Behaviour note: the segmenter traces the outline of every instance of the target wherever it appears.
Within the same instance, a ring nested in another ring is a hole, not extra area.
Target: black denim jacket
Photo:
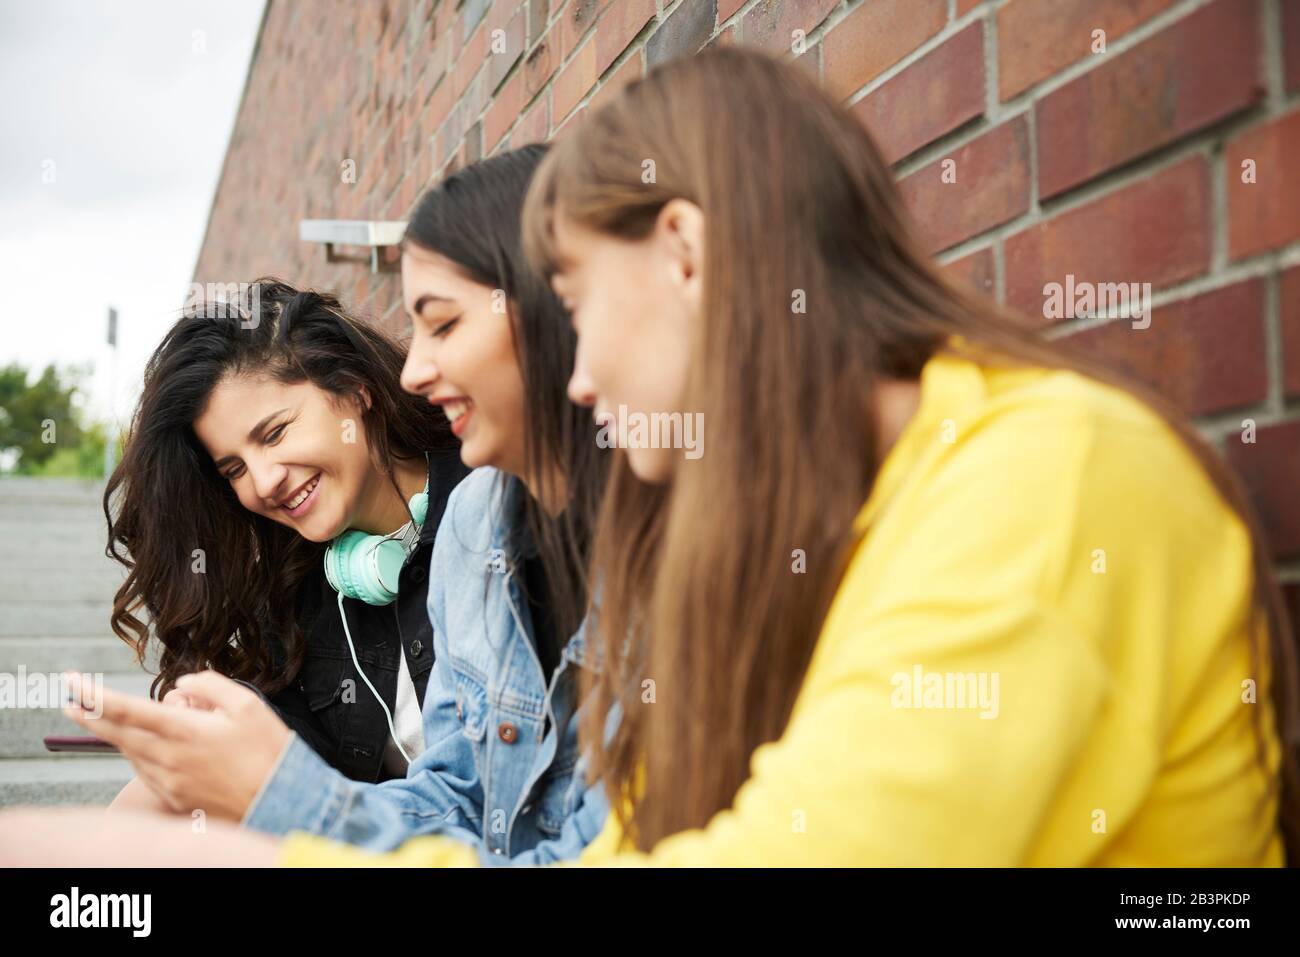
[[[354,666],[339,615],[337,595],[326,580],[322,564],[301,584],[297,598],[298,620],[307,635],[307,650],[302,667],[292,681],[268,701],[286,724],[331,765],[350,778],[373,783],[393,776],[382,765],[389,730],[385,714]],[[399,656],[404,653],[419,701],[423,701],[434,653],[432,631],[426,607],[428,569],[436,532],[452,489],[469,471],[461,462],[458,449],[430,453],[430,486],[428,511],[418,544],[400,572],[397,600],[387,606],[372,606],[354,598],[343,600],[358,659],[366,674],[391,711],[395,711]],[[279,643],[271,636],[268,644],[277,663],[285,659]]]

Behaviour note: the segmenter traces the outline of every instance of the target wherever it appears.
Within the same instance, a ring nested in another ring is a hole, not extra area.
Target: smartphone
[[[102,753],[119,753],[117,746],[93,736],[50,735],[43,738],[46,750],[53,752]]]

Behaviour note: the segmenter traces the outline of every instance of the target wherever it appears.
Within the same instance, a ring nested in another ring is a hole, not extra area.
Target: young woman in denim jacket
[[[421,199],[408,226],[402,263],[404,300],[415,329],[401,384],[445,410],[459,439],[464,464],[476,469],[451,495],[433,550],[428,603],[436,648],[423,710],[426,750],[412,762],[406,778],[373,785],[349,780],[330,767],[244,689],[214,673],[195,675],[180,684],[183,691],[216,711],[181,712],[105,691],[102,718],[77,717],[86,727],[121,746],[135,760],[167,762],[174,800],[273,834],[305,830],[376,850],[393,848],[415,834],[442,833],[476,844],[485,863],[543,863],[574,856],[600,831],[608,808],[600,786],[588,786],[579,758],[576,709],[577,669],[595,667],[582,637],[588,533],[603,485],[605,463],[589,413],[566,400],[575,344],[567,315],[549,287],[525,267],[519,240],[519,218],[527,185],[546,148],[534,145],[478,163],[449,178]],[[240,761],[251,740],[279,742],[277,757],[265,762]],[[140,861],[141,843],[135,842],[130,857]]]

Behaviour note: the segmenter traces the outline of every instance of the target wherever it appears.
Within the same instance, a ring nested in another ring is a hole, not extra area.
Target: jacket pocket
[[[481,745],[484,738],[488,721],[488,705],[486,691],[478,681],[453,667],[457,716],[461,723],[463,734],[477,745]]]
[[[310,655],[306,661],[299,677],[300,685],[309,708],[313,711],[320,711],[338,702],[343,696],[343,660]]]

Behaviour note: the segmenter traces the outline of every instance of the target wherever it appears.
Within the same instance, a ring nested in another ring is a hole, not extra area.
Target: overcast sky
[[[113,406],[118,421],[128,416],[138,393],[143,364],[184,303],[237,109],[263,8],[263,0],[0,0],[0,307],[0,364],[93,363],[92,410],[102,417],[109,411],[109,350],[105,343],[108,306],[119,309],[118,360]]]

